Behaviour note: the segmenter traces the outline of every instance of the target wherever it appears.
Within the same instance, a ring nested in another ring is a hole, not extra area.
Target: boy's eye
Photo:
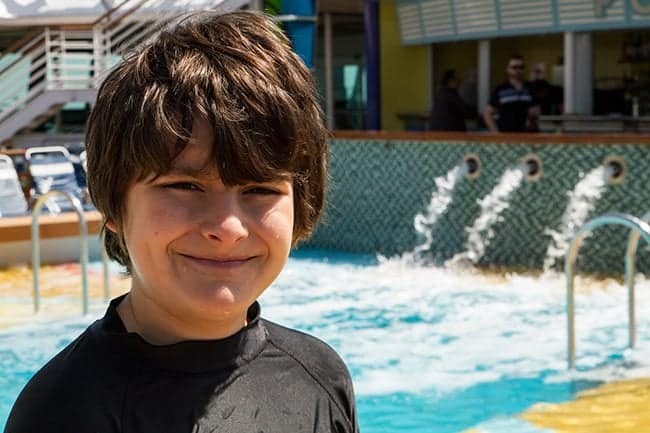
[[[164,188],[192,191],[201,191],[201,188],[197,185],[193,183],[187,182],[176,182],[169,184],[163,185]]]
[[[273,188],[261,186],[254,186],[256,187],[251,187],[245,190],[245,193],[248,194],[271,195],[278,194],[279,192]]]

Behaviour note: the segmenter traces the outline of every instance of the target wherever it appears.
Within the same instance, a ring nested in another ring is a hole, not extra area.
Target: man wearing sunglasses
[[[516,54],[510,56],[506,70],[507,80],[498,86],[492,93],[490,100],[483,113],[483,118],[488,129],[492,132],[537,132],[537,120],[539,116],[539,106],[532,93],[524,80],[524,73],[525,65],[522,56]],[[498,119],[495,123],[494,115],[498,111]]]

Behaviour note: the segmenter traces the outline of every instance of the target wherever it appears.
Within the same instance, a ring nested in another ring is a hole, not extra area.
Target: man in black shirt
[[[465,117],[471,115],[471,108],[463,100],[459,93],[458,88],[460,84],[460,80],[455,69],[445,71],[440,89],[436,95],[431,116],[431,130],[444,131],[466,131]]]
[[[506,70],[508,79],[497,87],[492,93],[489,103],[484,110],[483,115],[484,122],[491,132],[536,132],[539,113],[539,106],[532,93],[524,81],[524,72],[525,66],[522,55],[511,55]],[[498,122],[494,120],[494,113],[498,113]]]
[[[351,378],[341,358],[328,346],[314,337],[262,320],[257,299],[284,268],[291,247],[311,233],[323,209],[326,178],[326,133],[310,72],[290,48],[288,40],[272,21],[260,14],[239,12],[221,15],[209,13],[195,14],[162,31],[154,40],[119,64],[103,82],[88,123],[86,140],[89,190],[95,206],[105,218],[105,246],[109,256],[125,267],[132,278],[130,293],[112,301],[106,314],[41,369],[20,394],[7,421],[5,433],[200,433],[209,432],[242,433],[353,433],[358,431]]]

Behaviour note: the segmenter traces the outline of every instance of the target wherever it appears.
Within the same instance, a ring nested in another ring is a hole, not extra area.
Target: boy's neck
[[[236,333],[247,325],[246,311],[243,316],[227,322],[221,321],[209,321],[193,322],[182,319],[166,311],[154,302],[132,290],[117,307],[117,312],[127,331],[140,335],[144,340],[153,345],[167,345],[189,340],[213,340],[226,338]]]

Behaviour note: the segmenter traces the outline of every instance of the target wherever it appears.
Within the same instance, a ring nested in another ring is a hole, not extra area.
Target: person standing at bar
[[[445,71],[440,89],[436,95],[430,121],[431,130],[444,131],[466,131],[465,117],[470,114],[470,108],[463,100],[458,91],[460,82],[457,72],[454,68]]]
[[[540,106],[540,113],[546,115],[552,114],[551,106],[552,86],[545,78],[544,67],[544,63],[538,63],[533,66],[530,78],[527,84],[534,99]]]
[[[514,54],[509,59],[506,70],[507,80],[498,86],[493,92],[489,102],[483,112],[483,119],[490,132],[538,132],[537,122],[539,115],[539,106],[530,89],[524,81],[524,72],[525,66],[522,55]],[[498,113],[498,119],[495,123],[494,113]]]

